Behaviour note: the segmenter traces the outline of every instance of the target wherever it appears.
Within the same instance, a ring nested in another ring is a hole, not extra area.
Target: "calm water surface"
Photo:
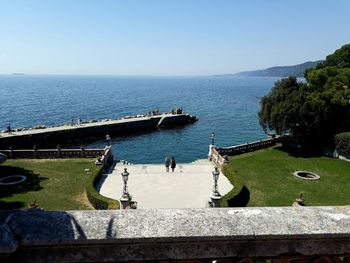
[[[127,115],[146,114],[149,110],[158,108],[162,111],[168,111],[177,106],[181,106],[186,111],[198,117],[199,121],[193,125],[189,125],[183,128],[167,129],[116,138],[112,138],[113,150],[117,159],[125,159],[135,163],[162,163],[166,155],[175,156],[178,162],[190,162],[199,158],[206,158],[210,141],[210,135],[213,130],[216,134],[216,145],[221,146],[228,146],[264,138],[265,135],[258,123],[257,113],[260,107],[259,102],[260,97],[268,93],[277,78],[210,77],[124,77],[98,76],[0,76],[0,129],[4,130],[9,122],[13,128],[20,127],[30,127],[40,124],[51,125],[69,122],[72,118],[93,119],[103,119],[116,118]],[[103,137],[100,141],[85,146],[89,147],[100,147],[104,145]]]

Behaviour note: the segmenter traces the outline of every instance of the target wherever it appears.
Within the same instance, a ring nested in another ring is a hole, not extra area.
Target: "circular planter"
[[[27,179],[27,177],[22,175],[11,175],[13,176],[8,176],[0,179],[0,186],[11,186],[19,184],[23,182]]]
[[[320,179],[320,176],[319,175],[312,172],[306,171],[297,171],[293,173],[294,176],[300,179],[307,180],[316,180]]]

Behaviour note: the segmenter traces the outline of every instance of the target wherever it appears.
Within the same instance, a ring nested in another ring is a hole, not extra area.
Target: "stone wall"
[[[6,262],[113,262],[121,261],[190,262],[210,262],[214,259],[223,262],[349,262],[350,244],[350,207],[289,207],[190,209],[168,209],[97,211],[65,211],[47,212],[38,210],[10,211],[0,212],[0,262]]]
[[[217,151],[223,156],[225,155],[232,156],[244,153],[261,149],[270,147],[275,145],[277,141],[277,139],[273,138],[271,139],[261,140],[254,142],[239,145],[227,147],[223,147],[217,148]]]
[[[6,154],[9,159],[41,159],[64,158],[95,158],[104,154],[105,150],[103,149],[86,149],[83,148],[79,149],[43,149],[21,150],[0,150],[0,153]]]

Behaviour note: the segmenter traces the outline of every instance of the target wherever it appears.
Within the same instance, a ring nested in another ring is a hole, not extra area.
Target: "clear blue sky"
[[[258,69],[278,65],[291,65],[324,58],[342,45],[350,42],[350,1],[346,0],[219,0],[172,0],[147,1],[69,0],[31,1],[1,0],[0,5],[0,74],[23,72],[27,74],[105,74],[128,75],[199,75],[231,73],[246,70]]]

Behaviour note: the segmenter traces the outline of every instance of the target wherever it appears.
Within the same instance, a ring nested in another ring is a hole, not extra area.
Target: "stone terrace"
[[[100,194],[115,199],[119,199],[122,194],[123,183],[121,173],[124,169],[124,167],[128,168],[129,175],[128,186],[129,192],[138,203],[138,208],[202,208],[206,207],[213,187],[213,179],[212,172],[214,168],[213,164],[207,160],[198,160],[193,163],[187,164],[178,164],[174,172],[166,173],[164,165],[145,164],[131,165],[123,165],[119,163],[111,173],[103,175],[98,188]],[[228,193],[233,187],[226,177],[221,175],[218,182],[219,190],[222,195]]]

